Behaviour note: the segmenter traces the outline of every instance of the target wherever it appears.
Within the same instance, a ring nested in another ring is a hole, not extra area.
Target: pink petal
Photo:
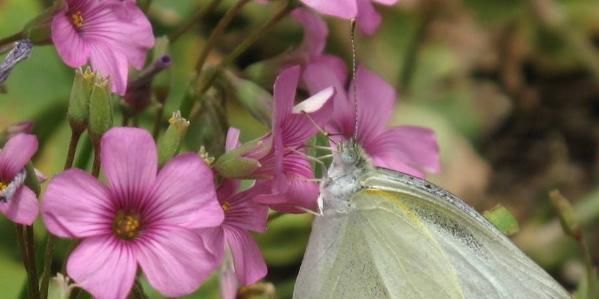
[[[250,189],[236,194],[223,201],[229,203],[230,209],[225,214],[225,218],[224,225],[228,227],[233,226],[245,230],[249,230],[258,232],[262,232],[266,231],[268,214],[268,207],[255,203],[253,200],[257,195],[266,193],[271,188],[263,188],[264,186],[259,185],[253,187]]]
[[[239,281],[236,275],[233,263],[233,258],[230,250],[224,254],[225,256],[219,277],[220,289],[220,299],[236,299],[239,287]]]
[[[250,233],[234,228],[225,228],[225,236],[227,243],[230,247],[233,255],[235,269],[240,285],[247,285],[255,283],[264,277],[267,272],[267,267],[256,242],[249,234]]]
[[[101,143],[101,161],[105,176],[106,176],[111,190],[119,200],[132,200],[138,198],[142,198],[154,185],[157,169],[157,157],[156,148],[152,137],[146,130],[135,128],[113,128],[103,135]]]
[[[333,98],[333,124],[330,133],[347,135],[349,138],[353,133],[354,122],[353,119],[353,110],[350,104],[349,100],[345,91],[344,82],[342,82],[338,72],[334,69],[330,68],[329,61],[325,62],[321,61],[316,61],[306,65],[304,69],[303,80],[311,94],[314,94],[322,90],[331,86],[335,89],[336,94]]]
[[[346,19],[350,19],[356,17],[358,12],[358,8],[355,0],[301,0],[304,4],[311,7],[321,13],[330,15]]]
[[[295,101],[296,91],[299,82],[300,70],[300,66],[293,66],[282,71],[278,76],[275,82],[273,90],[274,104],[275,107],[274,112],[272,128],[273,128],[273,135],[277,134],[275,132],[283,121],[284,121],[291,112]]]
[[[126,91],[128,76],[128,65],[127,58],[119,52],[113,51],[107,43],[96,42],[87,44],[90,49],[90,62],[94,70],[99,72],[103,77],[108,77],[112,85],[112,91],[122,96]]]
[[[357,0],[358,6],[358,14],[356,20],[358,27],[362,33],[366,35],[370,35],[374,34],[380,25],[382,20],[382,18],[376,10],[370,0]]]
[[[304,37],[301,45],[298,50],[299,52],[303,52],[312,58],[320,56],[324,51],[328,34],[328,28],[326,23],[322,18],[315,14],[312,10],[304,8],[297,8],[292,13],[293,18],[304,27]]]
[[[150,22],[141,10],[133,1],[100,1],[97,5],[87,10],[83,10],[84,24],[81,30],[81,34],[86,41],[101,43],[107,46],[125,57],[135,67],[139,69],[142,67],[145,61],[145,55],[148,49],[154,47],[154,38]]]
[[[41,208],[44,222],[49,231],[55,235],[65,238],[81,238],[112,233],[112,223],[115,213],[115,208],[111,199],[110,192],[93,177],[82,170],[72,168],[53,178],[50,182],[43,196]]]
[[[375,139],[373,143],[369,144],[365,147],[366,151],[372,156],[375,165],[392,169],[420,177],[423,177],[423,171],[436,173],[440,170],[439,151],[436,137],[433,131],[426,128],[407,126],[402,126],[389,129]]]
[[[73,26],[69,18],[66,14],[66,11],[61,11],[54,16],[51,26],[51,37],[54,45],[59,55],[66,64],[74,68],[79,67],[87,63],[90,50]]]
[[[358,134],[357,132],[358,141],[362,144],[369,143],[372,138],[382,133],[393,112],[396,95],[393,87],[377,75],[361,66],[357,69],[356,78],[356,85],[355,89],[357,93],[356,98],[358,102]],[[353,84],[350,87],[350,99],[353,99],[354,89]]]
[[[197,228],[212,227],[220,225],[225,217],[217,199],[212,171],[196,154],[189,153],[178,156],[167,163],[159,173],[154,185],[153,196],[149,197],[148,207],[145,214],[148,219],[154,223],[182,226],[188,228]]]
[[[111,236],[100,236],[84,239],[68,258],[67,271],[70,277],[81,287],[98,299],[105,299],[126,298],[133,286],[137,268],[134,254],[131,249],[125,242],[117,240]]]
[[[226,137],[225,151],[230,151],[238,147],[239,147],[240,143],[239,141],[240,131],[239,129],[231,127],[230,129],[229,127]]]
[[[195,291],[200,285],[216,268],[221,261],[224,247],[221,242],[220,246],[221,250],[219,255],[214,255],[202,245],[204,241],[200,235],[189,230],[176,227],[167,227],[150,232],[150,236],[142,240],[137,246],[138,254],[137,259],[144,273],[151,285],[163,295],[170,297],[178,297],[187,295]]]
[[[217,197],[219,201],[221,204],[235,194],[238,190],[241,182],[238,180],[232,179],[228,179],[224,178],[217,190]]]
[[[282,129],[283,143],[286,148],[299,146],[303,144],[317,133],[320,127],[322,128],[329,122],[333,108],[333,102],[328,100],[335,94],[333,88],[329,87],[295,106],[293,110],[299,112],[288,115],[281,125]]]
[[[18,173],[22,171],[38,149],[38,143],[37,139],[34,135],[26,134],[17,134],[8,140],[4,147],[0,151],[0,179],[6,182],[10,182]]]
[[[8,202],[0,202],[0,212],[6,215],[13,222],[26,225],[32,225],[36,219],[39,211],[39,205],[35,193],[26,186],[21,186]]]

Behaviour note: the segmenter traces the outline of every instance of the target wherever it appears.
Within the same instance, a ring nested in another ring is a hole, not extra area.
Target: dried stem
[[[188,19],[178,28],[172,33],[168,37],[171,44],[178,40],[182,35],[192,28],[194,24],[205,17],[209,13],[215,10],[222,1],[220,0],[211,0],[208,6],[204,8],[199,6],[195,11],[193,15]]]
[[[291,0],[284,3],[275,14],[257,30],[248,36],[228,55],[222,61],[213,72],[209,73],[204,79],[200,77],[199,84],[196,88],[196,98],[204,94],[212,85],[214,81],[224,69],[227,66],[232,63],[242,54],[246,51],[261,37],[270,31],[280,20],[291,12],[294,7],[291,3]],[[184,109],[186,107],[196,106],[198,102],[189,104],[188,101],[193,100],[193,97],[185,97],[180,108],[183,116],[188,119],[189,119],[200,110],[196,107]]]
[[[200,74],[209,54],[212,49],[216,44],[217,40],[222,34],[228,25],[230,24],[234,17],[238,15],[238,14],[245,5],[252,0],[240,0],[232,7],[231,7],[221,19],[211,33],[204,47],[201,52],[196,64],[195,69],[198,75]]]

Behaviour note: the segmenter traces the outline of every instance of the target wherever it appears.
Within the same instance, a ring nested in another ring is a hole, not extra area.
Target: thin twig
[[[172,33],[168,37],[171,44],[178,40],[182,35],[192,28],[194,24],[205,17],[208,14],[215,10],[222,1],[220,0],[212,0],[207,7],[198,7],[195,11],[193,15],[189,18],[178,28]]]

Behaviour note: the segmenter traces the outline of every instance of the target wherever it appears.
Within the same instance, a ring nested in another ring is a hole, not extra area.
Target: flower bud
[[[228,178],[251,178],[251,176],[261,165],[256,157],[265,156],[263,152],[271,147],[271,146],[261,139],[246,143],[232,150],[228,151],[219,157],[214,164],[214,169],[222,176]]]
[[[272,104],[272,97],[270,93],[255,83],[251,81],[243,79],[237,76],[232,72],[226,72],[224,76],[223,76],[226,81],[227,89],[231,91],[232,95],[245,109],[251,113],[253,117],[260,121],[267,126],[271,126]]]
[[[75,76],[71,90],[67,114],[67,118],[73,131],[81,133],[87,128],[88,124],[89,111],[90,107],[89,106],[90,96],[93,89],[96,75],[88,66],[83,70],[78,68],[75,72]]]
[[[73,283],[69,278],[61,273],[57,273],[57,275],[50,281],[48,293],[48,299],[69,299],[71,292],[77,285]]]
[[[581,236],[580,224],[577,218],[576,213],[569,200],[564,197],[558,190],[554,190],[549,193],[550,200],[555,209],[557,210],[561,225],[565,233],[577,240],[579,240]]]
[[[184,138],[190,123],[186,119],[182,117],[179,111],[173,113],[171,118],[169,120],[170,125],[162,137],[159,142],[158,148],[159,156],[159,164],[162,165],[177,154],[180,148],[181,143]]]
[[[517,221],[510,211],[500,205],[498,205],[493,208],[484,212],[483,215],[488,220],[505,235],[509,236],[513,235],[519,231],[519,225]]]
[[[108,80],[103,78],[100,76],[95,76],[94,85],[90,95],[89,106],[89,134],[93,144],[98,145],[103,134],[111,128],[113,124],[113,116],[111,100],[111,87]]]
[[[170,67],[171,63],[171,59],[169,55],[163,55],[157,59],[154,63],[143,71],[142,72],[137,79],[129,83],[126,93],[124,97],[124,101],[134,114],[141,112],[147,108],[151,101],[152,84],[154,77],[164,70]]]

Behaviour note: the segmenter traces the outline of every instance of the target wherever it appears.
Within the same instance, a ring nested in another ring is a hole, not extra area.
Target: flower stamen
[[[141,217],[136,213],[127,212],[123,211],[119,211],[116,216],[113,223],[113,230],[116,235],[121,239],[126,240],[131,240],[138,236],[141,229]]]
[[[228,212],[231,208],[231,204],[229,202],[225,201],[222,205],[223,210],[224,212]]]
[[[71,23],[76,27],[74,28],[79,29],[83,26],[84,22],[84,19],[82,15],[81,11],[77,11],[73,13],[71,13],[70,17],[71,19]]]

